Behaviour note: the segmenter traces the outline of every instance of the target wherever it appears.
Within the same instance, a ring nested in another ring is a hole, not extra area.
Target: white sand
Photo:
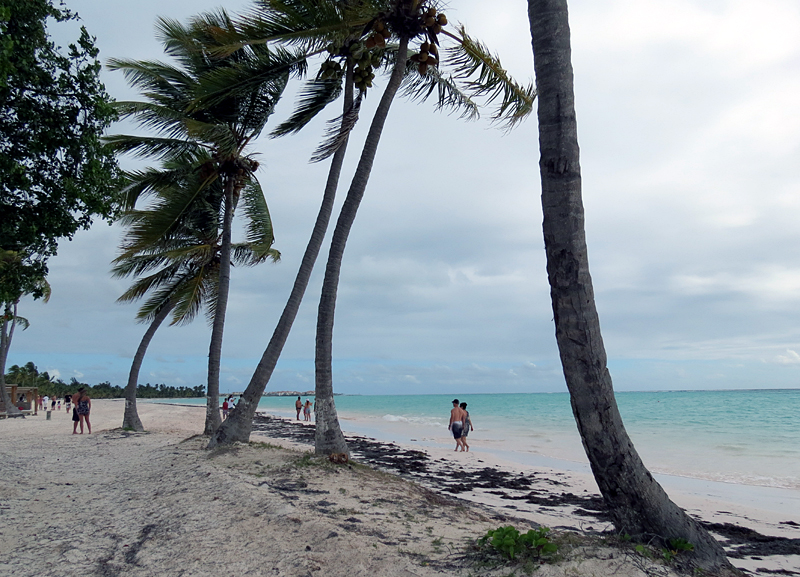
[[[494,509],[435,494],[414,484],[362,467],[335,466],[304,457],[300,452],[275,447],[288,443],[272,440],[272,447],[253,444],[215,451],[204,451],[204,439],[192,436],[203,429],[204,408],[140,403],[140,415],[149,432],[139,435],[121,431],[123,401],[93,401],[93,435],[72,435],[71,417],[64,412],[51,415],[0,421],[0,575],[39,576],[74,575],[190,576],[213,575],[359,576],[508,575],[512,567],[479,565],[472,545],[486,530],[507,523],[508,509]],[[611,547],[596,537],[579,538],[561,533],[561,561],[540,566],[536,575],[611,575],[634,576],[671,574],[665,566],[647,563],[637,554]],[[525,520],[515,519],[512,523],[524,529]],[[476,455],[459,455],[454,458],[473,459]]]

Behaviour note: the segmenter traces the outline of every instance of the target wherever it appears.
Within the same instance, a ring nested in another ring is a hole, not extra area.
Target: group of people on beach
[[[80,434],[84,433],[85,426],[91,435],[90,410],[91,412],[91,400],[84,387],[80,387],[76,394],[65,394],[63,399],[47,396],[49,395],[37,396],[36,401],[39,410],[56,411],[60,411],[63,405],[64,410],[68,413],[72,410],[73,434],[78,434],[78,427],[80,427]]]
[[[465,402],[459,403],[459,399],[454,399],[448,428],[452,433],[456,442],[456,447],[453,451],[469,451],[469,446],[467,443],[467,437],[469,432],[474,430],[470,416],[468,411],[466,411],[467,403]]]
[[[296,416],[297,420],[300,420],[300,414],[301,410],[303,411],[304,421],[311,421],[312,405],[311,401],[307,399],[304,405],[299,395],[295,403],[296,412]]]
[[[222,404],[222,416],[223,420],[227,418],[230,412],[235,406],[235,401],[233,395],[229,395],[229,396],[225,398]]]

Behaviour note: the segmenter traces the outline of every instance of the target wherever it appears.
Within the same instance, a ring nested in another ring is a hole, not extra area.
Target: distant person
[[[471,430],[474,431],[469,413],[470,412],[466,411],[467,403],[465,402],[460,403],[460,407],[464,412],[465,416],[463,421],[464,425],[462,435],[462,442],[468,453],[469,449],[469,445],[467,443],[467,438],[468,434]]]
[[[72,395],[68,394],[66,394],[64,398],[65,405],[65,409],[69,414],[71,407]]]
[[[299,395],[295,403],[296,411],[296,416],[297,420],[300,420],[300,412],[303,408],[303,404]]]
[[[79,401],[82,393],[78,392],[70,397],[73,403],[72,413],[73,429],[73,434],[77,434],[77,428],[80,421],[77,411],[77,406]]]
[[[304,406],[304,421],[311,421],[311,410],[312,404],[308,398]]]
[[[453,451],[458,451],[460,447],[463,452],[462,436],[463,430],[463,424],[465,412],[460,408],[458,399],[453,399],[453,407],[451,411],[450,422],[447,428],[451,431],[456,442],[456,447]]]
[[[41,409],[39,410],[47,410],[47,409],[49,405],[49,397],[46,395],[42,397],[39,408]]]
[[[53,412],[56,408],[56,406],[57,402],[55,397],[54,396],[51,400],[51,409]]]
[[[89,417],[91,408],[91,401],[84,388],[79,388],[80,398],[76,404],[76,411],[79,418],[80,430],[81,428],[80,434],[83,434],[84,430],[84,422],[88,429],[88,433],[91,434],[91,426]]]
[[[229,413],[229,403],[228,398],[225,398],[225,399],[222,404],[222,416],[223,420],[227,418]]]

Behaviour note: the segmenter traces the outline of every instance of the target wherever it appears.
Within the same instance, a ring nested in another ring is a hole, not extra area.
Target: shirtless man
[[[459,446],[463,452],[464,450],[462,435],[463,427],[463,422],[467,412],[460,408],[458,399],[453,399],[453,407],[451,411],[450,421],[448,428],[452,433],[456,442],[456,447],[453,451],[459,451]]]
[[[296,410],[297,414],[296,416],[297,420],[300,420],[300,412],[303,408],[303,404],[299,395],[295,403]]]

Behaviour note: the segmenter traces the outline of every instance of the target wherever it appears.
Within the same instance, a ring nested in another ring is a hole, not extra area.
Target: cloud
[[[783,364],[800,364],[800,355],[796,351],[787,349],[786,354],[776,357],[776,362]]]

